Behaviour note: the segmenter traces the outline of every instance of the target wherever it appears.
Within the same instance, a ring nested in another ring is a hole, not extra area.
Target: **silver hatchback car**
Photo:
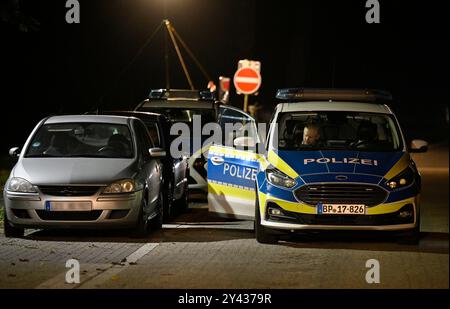
[[[134,117],[93,115],[77,115],[73,116],[56,116],[47,118],[39,122],[26,142],[23,149],[12,148],[9,154],[19,158],[5,185],[4,191],[5,213],[4,232],[7,237],[22,237],[26,228],[130,228],[134,236],[139,237],[145,236],[151,225],[158,229],[162,226],[163,206],[162,190],[163,186],[161,159],[167,155],[161,148],[154,148],[152,139],[142,121]]]

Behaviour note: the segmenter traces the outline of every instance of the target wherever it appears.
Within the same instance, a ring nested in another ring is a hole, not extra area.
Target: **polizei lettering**
[[[224,166],[223,173],[224,175],[228,174],[233,177],[255,181],[256,180],[256,176],[257,170],[252,168],[237,165],[225,163]]]
[[[304,165],[311,164],[309,163],[329,164],[327,163],[336,164],[357,164],[374,166],[378,166],[378,162],[379,161],[370,159],[350,158],[343,158],[339,159],[333,158],[320,158],[314,159],[310,158],[312,159],[304,159]]]

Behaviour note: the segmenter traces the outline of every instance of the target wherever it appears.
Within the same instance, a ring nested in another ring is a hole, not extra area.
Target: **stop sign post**
[[[244,111],[247,112],[248,102],[248,95],[251,95],[257,92],[261,85],[262,80],[259,71],[251,67],[242,67],[236,71],[233,81],[234,81],[234,85],[238,94],[244,94]]]

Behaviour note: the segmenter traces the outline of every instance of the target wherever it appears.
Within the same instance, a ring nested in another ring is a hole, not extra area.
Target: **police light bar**
[[[215,93],[208,90],[200,90],[202,91],[194,90],[178,90],[156,89],[151,91],[149,95],[149,99],[173,100],[216,100]]]
[[[298,101],[296,102],[309,101],[344,101],[367,102],[379,103],[392,101],[392,96],[388,91],[373,89],[332,89],[310,88],[287,88],[277,90],[276,98],[281,100]]]

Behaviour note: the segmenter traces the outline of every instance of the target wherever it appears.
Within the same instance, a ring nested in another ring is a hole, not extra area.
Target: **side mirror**
[[[423,153],[427,151],[428,149],[428,144],[427,142],[423,140],[415,139],[416,140],[412,140],[409,151],[412,153]]]
[[[150,157],[155,158],[162,158],[166,157],[166,151],[161,148],[150,148],[149,151]]]
[[[9,155],[12,157],[16,158],[20,155],[20,151],[21,151],[19,147],[14,147],[9,150]]]
[[[233,145],[237,147],[254,147],[256,146],[256,142],[254,138],[252,137],[239,137],[235,139],[234,138]]]

